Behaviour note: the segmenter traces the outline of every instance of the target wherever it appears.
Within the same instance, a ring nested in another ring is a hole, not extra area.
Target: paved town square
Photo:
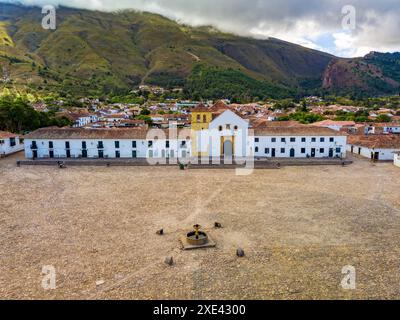
[[[391,163],[372,163],[366,159],[356,158],[351,166],[285,167],[279,170],[255,170],[251,176],[236,176],[233,170],[213,169],[181,170],[177,167],[69,167],[62,169],[52,166],[16,166],[16,159],[23,159],[23,153],[0,160],[0,296],[6,299],[335,299],[397,299],[400,293],[400,204],[399,187],[400,171]],[[216,243],[216,247],[192,251],[182,251],[179,239],[193,228],[198,222]],[[356,290],[344,290],[341,285],[344,266],[354,266],[356,270]],[[56,273],[56,289],[43,289],[43,267],[53,266]],[[173,257],[174,266],[164,264],[165,257]],[[235,253],[239,246],[246,255],[239,259]],[[220,222],[223,228],[215,229],[214,222]],[[164,228],[164,235],[155,234]]]

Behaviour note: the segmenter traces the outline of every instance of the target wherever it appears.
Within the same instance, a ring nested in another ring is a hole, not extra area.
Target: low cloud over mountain
[[[85,1],[77,0],[21,0],[17,2],[30,5],[41,5],[50,4],[108,11],[131,8],[161,14],[187,24],[198,26],[203,25],[211,25],[223,30],[242,35],[248,35],[260,38],[274,37],[346,57],[363,55],[371,51],[400,51],[400,2],[396,0],[309,0],[305,1],[293,0],[216,0],[189,1],[185,0],[89,0]],[[342,25],[342,8],[347,5],[352,5],[356,11],[356,30],[343,30]],[[3,2],[16,2],[12,0],[3,0]]]

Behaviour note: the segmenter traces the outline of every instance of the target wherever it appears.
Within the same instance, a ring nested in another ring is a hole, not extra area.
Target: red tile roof
[[[323,127],[317,127],[306,125],[301,125],[297,126],[283,126],[271,127],[257,128],[253,131],[255,136],[347,136],[347,134],[342,132],[337,131],[329,128]]]
[[[0,139],[14,138],[19,136],[17,134],[9,133],[11,132],[0,131]]]
[[[264,119],[256,119],[251,121],[254,128],[261,129],[265,127],[283,127],[302,126],[306,126],[297,121],[268,121]]]
[[[42,128],[26,135],[25,139],[74,139],[128,139],[126,140],[135,139],[146,139],[150,130],[143,128],[69,128],[70,127],[63,128],[52,127],[48,128]],[[177,131],[179,135],[187,135],[187,138],[191,136],[191,129],[182,129]],[[169,137],[169,130],[163,130],[157,129],[154,133],[164,131],[165,137]]]
[[[317,122],[311,125],[323,127],[328,126],[354,126],[356,123],[353,121],[342,121],[326,120],[322,120],[324,121]]]
[[[218,101],[211,107],[211,111],[214,112],[219,112],[227,110],[231,110],[233,108],[231,108],[222,101],[220,101],[222,100]]]
[[[400,123],[396,123],[392,122],[390,123],[375,123],[374,126],[379,127],[400,127]]]
[[[385,149],[400,149],[400,136],[394,135],[387,135],[381,134],[383,135],[350,135],[348,139],[348,144],[353,145],[365,147],[372,149],[376,148]]]
[[[204,104],[200,104],[195,107],[196,108],[191,109],[191,112],[211,112],[210,108],[206,107]]]

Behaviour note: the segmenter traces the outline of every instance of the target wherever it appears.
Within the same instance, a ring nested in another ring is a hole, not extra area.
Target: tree
[[[35,130],[42,127],[55,126],[62,126],[71,125],[71,121],[66,118],[56,118],[54,114],[35,111],[22,97],[7,96],[0,99],[0,130],[8,131],[18,133]]]
[[[298,112],[291,114],[288,116],[286,116],[278,118],[279,121],[286,121],[293,120],[298,121],[304,124],[308,124],[313,123],[324,120],[324,119],[321,115],[305,112]]]
[[[387,115],[385,114],[381,114],[383,115],[379,115],[376,119],[376,122],[391,122],[391,118]]]
[[[144,120],[146,124],[151,125],[153,124],[153,122],[150,116],[146,115],[140,115],[135,118],[138,120]]]
[[[140,116],[147,116],[151,114],[150,110],[146,109],[148,108],[143,108],[140,113]]]

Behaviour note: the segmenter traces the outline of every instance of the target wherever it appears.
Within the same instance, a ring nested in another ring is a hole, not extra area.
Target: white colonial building
[[[31,133],[26,136],[25,143],[25,152],[26,158],[134,158],[188,158],[190,155],[190,131],[185,133],[185,130],[177,131],[134,129],[119,129],[115,128],[111,129],[75,128],[43,128]]]
[[[98,116],[95,114],[87,114],[89,113],[81,114],[76,114],[72,113],[68,115],[73,121],[73,127],[79,128],[77,127],[83,127],[89,124],[94,123],[98,121]]]
[[[261,158],[344,158],[346,154],[346,148],[347,134],[327,128],[301,125],[288,127],[284,126],[259,126],[253,130],[249,120],[244,119],[231,110],[222,107],[217,110],[200,107],[193,110],[192,117],[192,128],[180,130],[172,127],[167,130],[139,128],[133,129],[120,128],[106,129],[82,128],[46,128],[40,129],[25,136],[25,150],[26,158],[121,158],[168,159],[192,160],[202,158],[224,159],[231,158],[239,159],[252,157]]]
[[[346,148],[347,138],[346,134],[327,128],[308,126],[296,126],[292,127],[268,127],[255,129],[254,134],[255,157],[280,158],[346,158]]]
[[[23,140],[19,135],[8,132],[0,131],[0,157],[2,157],[23,150],[24,148]]]
[[[393,123],[382,123],[376,124],[376,127],[380,129],[386,134],[400,134],[400,124],[392,122]]]
[[[393,161],[394,155],[400,151],[400,136],[392,134],[383,134],[379,135],[350,135],[349,138],[347,149],[350,153],[354,154],[377,161]]]

